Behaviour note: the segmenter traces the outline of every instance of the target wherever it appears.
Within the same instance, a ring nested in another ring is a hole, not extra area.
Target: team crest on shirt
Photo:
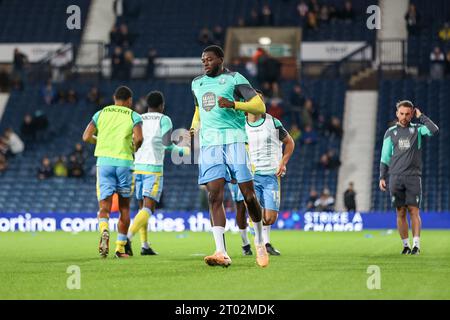
[[[410,140],[408,139],[399,139],[398,144],[400,150],[405,151],[403,150],[408,150],[410,147]]]
[[[413,134],[415,130],[414,127],[410,127],[409,130],[410,134]]]
[[[219,84],[222,85],[226,83],[226,79],[225,78],[221,78],[219,81]]]
[[[212,92],[206,92],[202,97],[202,106],[204,110],[209,112],[216,104],[216,95]]]

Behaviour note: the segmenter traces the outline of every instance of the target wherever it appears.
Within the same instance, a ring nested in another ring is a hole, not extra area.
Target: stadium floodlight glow
[[[271,39],[268,37],[260,37],[258,41],[260,43],[258,44],[265,45],[270,45],[271,43]]]

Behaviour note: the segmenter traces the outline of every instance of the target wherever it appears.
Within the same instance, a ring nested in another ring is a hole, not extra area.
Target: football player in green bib
[[[195,111],[190,131],[192,135],[198,130],[200,138],[199,173],[198,183],[206,186],[208,191],[209,206],[216,249],[213,255],[205,257],[205,262],[209,265],[214,266],[218,265],[227,267],[231,264],[231,260],[226,251],[224,235],[226,221],[225,212],[223,204],[225,183],[236,180],[242,193],[251,218],[254,222],[255,234],[256,262],[259,266],[264,267],[268,266],[269,260],[262,236],[262,209],[256,197],[248,152],[247,137],[245,127],[246,121],[245,112],[256,114],[262,114],[266,112],[265,104],[250,84],[247,79],[237,72],[232,72],[223,67],[224,57],[223,49],[214,45],[204,49],[201,59],[205,73],[192,81],[192,89],[195,105]]]
[[[127,233],[130,222],[130,198],[133,193],[133,176],[132,169],[134,152],[138,150],[143,141],[142,120],[139,114],[131,110],[132,102],[132,91],[127,87],[121,86],[114,92],[114,105],[108,106],[97,112],[93,117],[83,134],[83,141],[96,144],[95,153],[97,160],[97,195],[99,203],[98,219],[101,236],[99,246],[100,257],[106,258],[109,251],[109,233],[108,222],[112,204],[113,193],[118,193],[120,217],[119,218],[115,257],[120,258],[126,258],[125,247],[127,240]]]

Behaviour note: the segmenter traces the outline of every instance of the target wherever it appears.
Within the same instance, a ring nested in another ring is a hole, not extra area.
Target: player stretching
[[[266,112],[264,103],[246,79],[240,74],[236,72],[231,72],[223,67],[224,54],[222,49],[218,46],[210,46],[204,49],[201,60],[204,68],[205,74],[196,78],[192,82],[192,89],[195,105],[195,112],[190,130],[192,135],[200,127],[199,184],[206,184],[209,196],[209,206],[216,249],[213,255],[205,257],[205,262],[212,266],[216,265],[227,266],[231,265],[231,260],[226,251],[224,235],[226,219],[223,203],[225,183],[235,178],[244,197],[250,216],[254,222],[255,232],[256,259],[259,266],[264,267],[268,265],[269,259],[262,237],[262,211],[255,194],[247,149],[246,150],[247,136],[245,130],[245,112],[260,114]]]
[[[142,143],[142,121],[140,116],[130,109],[132,105],[132,91],[127,87],[121,86],[114,92],[114,105],[108,106],[97,112],[83,133],[83,141],[96,144],[95,153],[97,160],[97,195],[99,203],[98,219],[101,236],[99,246],[99,254],[106,259],[109,251],[109,237],[108,222],[112,204],[112,196],[116,191],[119,196],[119,208],[120,214],[118,228],[115,257],[120,258],[128,257],[124,247],[127,242],[127,232],[130,221],[130,200],[133,190],[133,176],[132,172],[133,158],[133,153],[138,150]]]
[[[397,110],[396,115],[398,119],[397,124],[386,131],[384,138],[381,157],[379,186],[382,191],[386,191],[386,179],[389,172],[389,190],[391,195],[392,203],[396,208],[397,214],[397,225],[399,233],[403,242],[403,249],[402,254],[420,254],[420,238],[421,222],[419,211],[422,195],[421,185],[422,163],[421,154],[422,136],[434,136],[439,130],[437,126],[417,108],[415,108],[412,102],[406,100],[398,102],[396,106]],[[409,238],[408,223],[406,215],[408,210],[411,218],[413,241],[413,250],[410,249]],[[422,124],[414,124],[410,122],[415,115]]]
[[[142,115],[143,124],[142,126],[144,141],[140,149],[135,155],[135,167],[136,197],[139,202],[139,206],[140,210],[135,217],[134,221],[128,232],[128,237],[129,241],[126,246],[126,253],[132,256],[131,241],[134,235],[139,231],[141,242],[141,255],[154,255],[158,254],[149,246],[147,239],[147,233],[148,219],[155,210],[156,203],[160,201],[163,185],[163,167],[165,150],[174,150],[182,154],[188,154],[190,149],[187,147],[182,148],[174,145],[171,139],[172,131],[172,123],[170,118],[163,114],[164,110],[164,98],[162,93],[158,91],[152,91],[147,95],[146,100],[148,107],[148,112]]]

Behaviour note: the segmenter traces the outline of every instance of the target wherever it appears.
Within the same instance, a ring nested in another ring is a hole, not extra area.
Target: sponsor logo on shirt
[[[209,112],[216,104],[216,95],[212,92],[206,92],[202,97],[202,106],[204,110]]]
[[[410,142],[410,140],[408,139],[399,139],[398,145],[400,150],[404,151],[409,149],[411,147]]]

